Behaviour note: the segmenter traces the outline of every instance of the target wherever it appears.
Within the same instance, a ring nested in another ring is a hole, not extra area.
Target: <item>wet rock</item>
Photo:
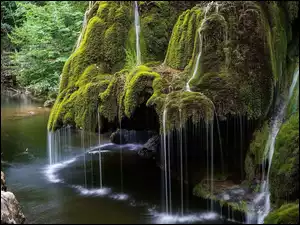
[[[158,135],[156,135],[152,137],[143,145],[142,149],[137,153],[142,157],[145,158],[151,158],[159,151],[160,145],[160,136]]]
[[[21,209],[20,205],[15,196],[12,192],[6,191],[5,180],[5,175],[1,170],[1,224],[23,224],[25,221],[25,217],[21,210]]]
[[[116,129],[118,130],[111,134],[110,139],[112,143],[119,144],[138,143],[144,143],[155,134],[153,131],[140,131],[132,130],[120,129]]]
[[[55,99],[49,99],[51,100],[46,100],[44,103],[44,107],[52,107],[54,105]]]
[[[1,191],[6,191],[6,188],[7,190],[5,183],[6,185],[5,179],[5,175],[1,170]]]
[[[6,192],[1,190],[1,224],[23,224],[25,221],[25,217],[21,210],[21,208],[15,196],[12,192]]]
[[[126,144],[128,143],[129,135],[129,131],[125,129],[117,129],[117,131],[115,131],[115,132],[111,134],[110,139],[112,143],[119,144]]]

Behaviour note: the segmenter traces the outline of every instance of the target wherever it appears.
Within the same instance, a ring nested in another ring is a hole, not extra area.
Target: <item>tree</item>
[[[16,67],[17,80],[21,86],[25,86],[32,90],[35,95],[44,95],[50,92],[57,92],[59,77],[65,62],[70,54],[80,32],[86,3],[87,2],[48,1],[41,4],[34,4],[27,2],[15,2],[20,11],[25,11],[25,18],[22,24],[14,29],[9,36],[12,43],[16,45],[19,51],[13,54],[12,59]]]

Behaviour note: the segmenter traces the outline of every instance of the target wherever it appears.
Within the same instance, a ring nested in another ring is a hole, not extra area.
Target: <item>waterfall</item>
[[[168,182],[167,159],[167,150],[166,141],[167,136],[166,129],[166,119],[167,109],[165,108],[163,112],[163,147],[164,165],[164,174],[165,198],[165,208],[167,215],[169,212],[169,207],[168,202],[169,204],[168,197]]]
[[[136,0],[135,2],[135,25],[136,41],[136,64],[139,65],[141,64],[141,60],[140,43],[139,37],[140,29],[140,24],[139,19],[138,4]]]
[[[203,43],[203,37],[201,33],[201,29],[204,24],[206,21],[206,19],[207,13],[210,8],[213,4],[215,2],[210,2],[205,8],[205,10],[204,19],[203,19],[199,28],[197,32],[198,32],[199,40],[199,52],[197,56],[196,63],[196,65],[195,65],[192,77],[189,79],[186,85],[186,91],[187,91],[191,92],[190,85],[189,85],[191,81],[195,77],[198,70],[199,65],[202,53]],[[218,5],[217,3],[216,9],[216,13],[218,13]]]
[[[213,143],[213,120],[210,125],[211,125],[210,134],[211,144],[210,148],[211,147],[210,151],[211,153],[211,179],[210,177],[211,181],[211,194],[213,194],[213,189],[214,173],[214,169],[213,156],[214,158],[213,151],[213,146],[214,148]],[[213,199],[211,199],[211,211],[213,211]]]
[[[180,143],[180,178],[181,186],[180,184],[181,194],[181,214],[183,217],[183,208],[184,204],[182,203],[184,203],[183,192],[183,184],[184,180],[182,179],[184,179],[183,174],[183,153],[182,144],[183,140],[182,135],[183,128],[182,126],[181,109],[179,109],[180,126],[180,139],[179,137]]]
[[[264,164],[268,159],[268,167],[267,171],[266,180],[264,181],[265,174],[263,169],[263,174],[262,183],[259,195],[254,199],[253,204],[250,205],[250,209],[253,210],[261,203],[262,199],[264,206],[262,212],[258,213],[258,217],[256,222],[263,225],[265,217],[269,214],[271,208],[270,201],[269,180],[269,176],[272,163],[273,154],[274,154],[276,138],[278,134],[284,118],[286,106],[288,105],[291,98],[297,82],[299,77],[299,66],[293,76],[293,80],[291,85],[289,89],[289,94],[287,99],[281,104],[279,106],[278,110],[275,112],[271,126],[271,130],[269,136],[266,146],[265,151],[266,158]],[[247,215],[247,224],[253,223],[254,218],[253,217],[253,212],[249,212],[249,215]]]
[[[290,101],[291,98],[293,94],[293,92],[298,81],[299,75],[299,67],[298,67],[294,74],[292,83],[290,88],[289,91],[288,101]]]
[[[80,45],[80,43],[84,34],[87,24],[87,17],[93,5],[93,1],[89,1],[89,6],[87,11],[85,12],[82,25],[82,30],[78,38],[76,44],[76,46],[75,51]]]
[[[98,136],[99,152],[99,174],[100,182],[99,180],[100,186],[101,189],[103,184],[102,179],[102,163],[101,152],[100,145],[101,147],[100,132],[100,127],[101,129],[100,120],[100,113],[99,111],[97,115],[98,123]]]
[[[63,160],[64,160],[65,156],[64,153],[66,149],[68,149],[71,144],[71,128],[68,126],[61,128],[61,129],[54,132],[50,131],[48,131],[47,136],[47,148],[49,160],[49,164],[51,165],[59,162]]]
[[[86,156],[85,152],[86,154],[85,146],[85,142],[84,144],[85,138],[85,132],[82,128],[81,133],[81,142],[82,148],[84,155],[83,153],[84,159],[84,174],[85,188],[87,188],[87,177],[86,162]]]

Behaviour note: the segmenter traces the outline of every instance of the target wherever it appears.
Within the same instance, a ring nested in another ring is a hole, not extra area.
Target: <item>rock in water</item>
[[[129,131],[125,129],[117,129],[117,131],[115,131],[115,132],[111,134],[110,139],[112,143],[119,144],[126,144],[128,143],[129,135]]]
[[[152,157],[159,151],[160,145],[160,136],[158,135],[156,135],[152,137],[143,145],[142,149],[137,153],[142,157],[146,158],[150,158]]]
[[[138,143],[142,143],[142,144],[146,143],[149,138],[156,134],[154,131],[144,131],[130,130],[122,129],[118,129],[113,133],[111,134],[110,139],[112,143],[119,144]]]
[[[14,194],[11,192],[6,191],[5,180],[5,176],[3,172],[1,170],[1,224],[23,224],[25,221],[25,217],[21,210],[21,207]]]

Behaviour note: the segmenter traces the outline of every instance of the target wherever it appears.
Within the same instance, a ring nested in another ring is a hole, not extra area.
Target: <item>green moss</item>
[[[152,83],[155,78],[159,78],[160,75],[154,72],[151,72],[149,68],[145,66],[140,66],[130,74],[128,80],[127,78],[126,87],[126,92],[124,101],[125,103],[125,113],[128,118],[130,118],[135,109],[142,103],[148,100],[149,96],[151,96],[153,92]]]
[[[96,90],[106,88],[111,77],[107,74],[112,74],[119,70],[124,66],[126,57],[125,46],[129,29],[132,22],[132,10],[130,5],[124,4],[120,4],[117,2],[104,2],[97,3],[98,9],[96,15],[89,19],[84,35],[79,47],[70,57],[65,64],[63,69],[59,92],[64,94],[60,95],[53,108],[49,120],[48,129],[56,129],[63,125],[63,114],[67,113],[68,109],[74,109],[68,98],[79,99],[87,97],[91,93],[95,93],[91,100],[82,100],[85,104],[79,103],[82,108],[86,107],[84,112],[80,110],[84,118],[80,119],[77,112],[73,112],[75,122],[78,127],[87,127],[87,116],[92,118],[97,108],[98,94]],[[65,104],[70,105],[67,110]],[[64,121],[69,121],[69,118]]]
[[[187,10],[180,15],[173,29],[171,38],[168,47],[166,58],[166,64],[171,67],[175,69],[184,69],[188,63],[192,56],[194,45],[196,30],[200,27],[201,17],[202,16],[201,11],[198,7],[195,7],[190,10]]]
[[[263,162],[264,158],[265,151],[269,136],[269,127],[267,121],[262,127],[255,131],[254,135],[253,133],[253,138],[250,145],[249,149],[247,153],[245,161],[245,165],[246,179],[249,181],[253,180],[253,178],[258,174],[256,174],[259,168]]]
[[[208,182],[204,180],[203,181],[196,185],[193,189],[193,195],[199,197],[216,201],[223,207],[228,207],[232,210],[234,211],[247,212],[247,202],[242,200],[238,202],[234,202],[226,201],[222,199],[218,199],[216,196],[216,193],[211,193],[210,188],[210,183],[206,183]]]
[[[298,224],[299,222],[299,203],[289,203],[291,204],[287,204],[283,205],[278,209],[270,213],[269,214],[265,219],[264,222],[264,224]]]
[[[199,92],[172,92],[165,97],[166,120],[166,130],[168,131],[175,128],[179,129],[180,127],[185,125],[188,119],[191,119],[193,123],[198,123],[202,119],[206,121],[212,121],[214,114],[214,107],[210,99],[209,100],[206,96]]]
[[[116,73],[113,77],[107,88],[104,92],[99,95],[100,99],[100,105],[99,110],[100,114],[104,116],[110,122],[114,121],[117,117],[121,118],[123,116],[119,115],[122,111],[124,111],[122,108],[122,97],[124,90],[126,78],[128,76],[129,72],[128,70],[123,70],[121,71]]]
[[[141,40],[141,44],[142,62],[145,63],[149,61],[163,61],[165,57],[166,52],[173,27],[176,21],[179,14],[183,9],[176,7],[167,1],[151,1],[149,2],[139,2],[140,17],[141,31],[140,35]]]
[[[291,116],[282,126],[277,136],[270,174],[270,182],[271,200],[277,204],[280,204],[282,201],[289,200],[289,201],[298,199],[299,187],[298,183],[299,177],[299,112]]]

